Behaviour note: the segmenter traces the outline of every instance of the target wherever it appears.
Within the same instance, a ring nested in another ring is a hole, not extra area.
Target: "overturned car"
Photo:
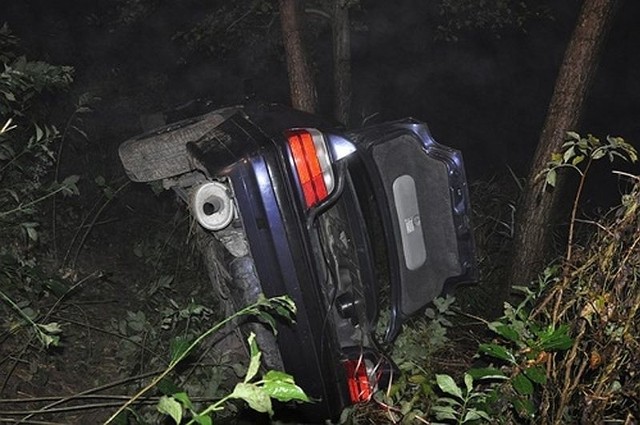
[[[337,417],[347,405],[369,400],[376,388],[391,380],[394,368],[383,348],[393,343],[405,320],[421,310],[436,297],[460,283],[474,281],[476,273],[468,191],[461,153],[434,142],[425,124],[409,119],[346,131],[315,116],[277,105],[259,103],[213,110],[157,128],[121,144],[120,156],[129,178],[140,183],[161,180],[188,204],[204,235],[223,245],[232,282],[227,286],[229,309],[239,309],[263,294],[268,297],[287,294],[298,306],[295,324],[280,323],[277,338],[258,324],[252,324],[267,367],[286,370],[315,402],[298,408],[308,422]]]

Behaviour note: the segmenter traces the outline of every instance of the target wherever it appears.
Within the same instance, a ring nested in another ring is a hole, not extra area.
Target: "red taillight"
[[[334,177],[329,154],[323,135],[318,130],[312,129],[297,129],[286,133],[289,147],[294,163],[300,186],[302,190],[305,203],[307,208],[313,207],[328,197],[334,187]]]
[[[355,403],[366,402],[370,400],[373,392],[373,387],[367,367],[367,361],[363,358],[358,358],[360,359],[348,360],[343,362],[347,375],[347,381],[351,403]]]

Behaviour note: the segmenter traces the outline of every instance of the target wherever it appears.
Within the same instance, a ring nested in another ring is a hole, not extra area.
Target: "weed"
[[[28,308],[23,304],[22,306],[13,301],[10,297],[5,294],[4,292],[0,291],[0,298],[12,307],[17,314],[27,326],[29,326],[44,348],[48,348],[51,346],[58,346],[60,343],[60,338],[59,334],[63,331],[57,322],[51,322],[44,324],[35,322],[38,320],[37,313],[32,309]],[[9,332],[13,333],[22,325],[18,322],[9,326]]]
[[[254,379],[259,370],[261,353],[255,339],[255,334],[251,333],[248,338],[248,344],[250,348],[251,358],[244,380],[236,384],[232,392],[204,409],[197,413],[188,395],[184,392],[176,393],[170,396],[163,396],[157,406],[157,410],[172,417],[177,425],[181,423],[185,411],[189,413],[192,419],[186,425],[196,423],[203,425],[208,425],[212,424],[211,414],[223,410],[226,403],[234,399],[239,399],[245,401],[251,409],[261,413],[273,414],[271,399],[283,402],[297,401],[308,402],[308,398],[302,389],[296,385],[293,377],[283,372],[271,370],[265,373],[260,381]]]
[[[192,405],[187,395],[183,392],[176,392],[169,397],[163,398],[159,408],[162,413],[168,413],[178,424],[182,418],[182,413],[178,414],[178,407],[187,409],[193,416],[189,423],[210,424],[209,414],[221,410],[224,403],[231,399],[242,399],[248,402],[250,407],[261,412],[272,413],[270,397],[285,400],[306,400],[304,393],[296,386],[291,377],[281,372],[270,371],[260,380],[256,382],[250,382],[258,373],[261,355],[253,336],[248,339],[251,352],[251,359],[244,381],[238,384],[231,393],[219,401],[209,406],[199,413],[194,412]],[[157,385],[184,360],[197,347],[208,337],[230,323],[243,316],[251,315],[266,323],[275,331],[275,324],[274,313],[290,321],[295,313],[295,304],[287,297],[277,297],[269,299],[261,298],[256,302],[242,309],[213,326],[199,336],[191,342],[183,340],[171,345],[171,359],[167,367],[147,385],[133,396],[106,421],[105,425],[112,422],[139,398]]]
[[[571,259],[573,247],[577,213],[587,175],[594,161],[606,158],[612,163],[616,158],[635,163],[638,159],[638,154],[635,148],[620,137],[607,136],[605,143],[598,138],[590,134],[583,138],[579,134],[569,131],[567,135],[567,141],[562,145],[563,151],[559,153],[554,153],[547,165],[536,178],[545,178],[545,186],[555,186],[558,170],[564,168],[572,169],[581,176],[574,200],[569,223],[569,231],[566,257],[567,261]],[[586,160],[584,169],[577,167]]]
[[[453,378],[448,375],[436,375],[437,386],[445,395],[438,398],[435,404],[431,407],[431,411],[437,420],[445,420],[460,425],[468,423],[477,423],[478,420],[490,421],[490,416],[488,412],[484,410],[487,397],[487,392],[476,390],[474,386],[474,378],[467,372],[464,376],[464,389],[459,387],[456,383]],[[435,425],[439,423],[436,422],[430,422]]]
[[[420,420],[425,414],[435,397],[434,386],[434,367],[433,360],[436,354],[445,348],[449,341],[447,332],[453,325],[450,320],[455,314],[452,308],[456,298],[448,294],[446,297],[439,297],[427,308],[422,316],[411,321],[395,341],[389,354],[393,358],[401,372],[399,376],[394,376],[388,388],[380,388],[373,398],[373,402],[368,406],[357,406],[344,412],[339,423],[410,423],[414,420]],[[386,319],[380,318],[383,326]]]
[[[0,29],[0,57],[3,69],[0,73],[0,116],[2,120],[0,131],[0,239],[0,310],[3,314],[3,341],[6,336],[17,336],[25,329],[27,337],[19,355],[9,356],[13,362],[0,388],[1,393],[4,389],[8,379],[23,354],[29,350],[32,341],[38,340],[41,347],[47,348],[59,345],[62,329],[59,323],[48,319],[57,302],[45,314],[41,313],[40,299],[52,295],[59,299],[67,293],[68,287],[64,280],[48,272],[39,263],[41,254],[37,249],[41,243],[40,228],[43,202],[58,195],[69,196],[78,194],[78,176],[72,175],[58,181],[50,181],[49,175],[56,160],[53,147],[61,138],[56,126],[44,123],[46,107],[42,94],[67,89],[72,80],[73,68],[55,66],[39,61],[27,61],[25,57],[18,54],[19,43],[5,23]]]

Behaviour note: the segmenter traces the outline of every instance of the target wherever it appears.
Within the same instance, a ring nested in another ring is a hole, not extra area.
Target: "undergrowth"
[[[478,340],[478,349],[472,366],[447,373],[434,368],[436,358],[443,353],[454,354],[436,343],[434,336],[446,336],[455,329],[417,322],[399,338],[394,356],[402,373],[389,388],[382,388],[367,408],[353,409],[360,413],[343,417],[343,423],[517,424],[616,423],[635,424],[640,416],[640,377],[636,369],[640,361],[640,292],[638,286],[640,275],[640,177],[618,172],[629,188],[618,207],[596,220],[580,220],[579,204],[586,177],[593,161],[620,158],[633,162],[637,160],[636,150],[621,138],[609,137],[603,142],[591,135],[584,137],[569,132],[561,153],[555,154],[540,177],[553,187],[558,168],[576,169],[580,177],[570,219],[566,255],[545,270],[533,284],[512,288],[516,291],[505,304],[502,316],[490,321],[467,313],[461,314],[485,325],[488,334]],[[508,210],[498,206],[496,217],[482,216],[481,227],[491,230],[492,236],[481,235],[480,242],[485,247],[491,241],[508,240],[512,226]],[[442,317],[442,299],[435,304],[440,316],[431,315],[437,325]],[[466,325],[453,317],[454,326]],[[491,262],[481,262],[481,266],[492,267]],[[483,274],[485,278],[493,273],[491,269]],[[579,229],[582,236],[580,240],[575,237]]]
[[[70,196],[78,194],[77,184],[79,177],[74,175],[68,176],[61,180],[50,180],[50,174],[55,164],[54,146],[62,137],[55,126],[46,123],[47,116],[46,103],[43,99],[49,94],[65,90],[72,81],[73,71],[71,67],[51,65],[40,61],[30,61],[20,54],[19,42],[5,23],[0,29],[0,57],[3,69],[0,73],[0,184],[0,301],[0,309],[3,319],[0,340],[25,332],[25,351],[34,340],[45,348],[58,345],[61,331],[59,324],[50,320],[50,311],[42,311],[34,301],[41,295],[55,291],[61,296],[69,289],[58,277],[52,276],[40,265],[37,248],[41,238],[39,229],[42,223],[42,204],[58,195]],[[6,380],[0,384],[0,391],[5,388]]]
[[[118,401],[139,388],[144,379],[158,374],[171,363],[166,353],[195,339],[221,318],[204,274],[193,244],[188,243],[189,221],[178,215],[171,219],[156,217],[163,224],[140,239],[125,255],[138,258],[147,272],[142,277],[131,273],[127,282],[114,281],[112,264],[103,268],[78,261],[89,242],[100,248],[112,237],[90,238],[105,217],[110,206],[122,203],[120,198],[128,186],[88,172],[82,179],[76,175],[65,176],[60,160],[66,147],[78,148],[70,144],[71,136],[87,139],[89,135],[81,128],[82,117],[92,111],[93,95],[81,96],[61,130],[48,122],[48,107],[44,99],[66,90],[72,81],[72,68],[28,60],[20,54],[19,42],[5,25],[0,30],[0,58],[4,64],[0,79],[0,341],[2,348],[0,364],[0,421],[24,421],[64,418],[64,422],[75,422],[81,412],[108,409],[122,403]],[[162,415],[152,406],[164,394],[172,394],[178,389],[196,395],[190,400],[196,405],[223,397],[247,366],[243,347],[215,348],[215,338],[190,351],[189,360],[180,362],[178,375],[160,383],[158,393],[146,398],[127,410],[137,423],[158,423]],[[75,394],[60,390],[62,383],[43,386],[56,394],[45,397],[9,397],[52,379],[48,375],[69,362],[75,363],[73,369],[89,371],[82,381],[96,384]],[[104,296],[104,287],[123,285],[112,308],[113,300],[91,298]],[[68,196],[75,196],[78,201],[70,204]],[[109,320],[105,309],[116,314]],[[96,195],[92,201],[85,190]],[[86,305],[96,305],[96,310],[87,309]]]

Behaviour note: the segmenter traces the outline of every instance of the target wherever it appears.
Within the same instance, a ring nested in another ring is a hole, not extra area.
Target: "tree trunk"
[[[350,36],[348,0],[334,0],[332,18],[333,46],[333,56],[334,68],[333,72],[334,80],[334,115],[337,120],[345,125],[349,125],[350,117],[351,91],[351,71],[350,64],[351,60],[350,45]]]
[[[291,102],[293,107],[300,110],[313,113],[317,108],[317,100],[315,87],[308,60],[303,46],[302,35],[300,24],[301,15],[299,9],[300,0],[279,0],[279,6],[283,37],[290,87]]]
[[[619,0],[585,0],[582,7],[576,26],[566,50],[556,83],[544,125],[530,170],[524,196],[520,206],[515,230],[514,251],[509,279],[510,285],[521,284],[527,285],[541,270],[549,259],[552,233],[556,222],[556,213],[564,200],[559,199],[562,194],[562,175],[554,191],[544,191],[544,178],[536,178],[545,167],[554,152],[560,152],[567,131],[576,130],[583,108],[586,95],[597,66],[601,45],[605,37],[617,4]]]

